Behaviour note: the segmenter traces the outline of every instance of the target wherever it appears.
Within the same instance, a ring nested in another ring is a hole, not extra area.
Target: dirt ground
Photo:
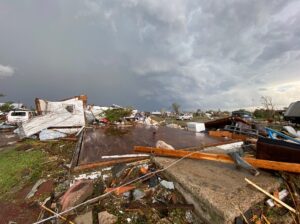
[[[26,155],[26,153],[32,153],[41,151],[43,156],[40,166],[35,169],[41,169],[41,172],[37,172],[38,176],[30,176],[32,173],[31,168],[26,168],[26,163],[22,169],[17,171],[22,175],[19,178],[23,181],[18,181],[11,186],[10,190],[5,192],[0,195],[0,224],[6,224],[12,221],[21,224],[29,224],[36,221],[41,211],[41,209],[37,201],[41,201],[47,197],[50,196],[54,189],[55,185],[55,179],[64,178],[68,172],[68,168],[64,168],[62,164],[71,162],[72,154],[75,144],[74,142],[60,141],[46,142],[42,142],[34,140],[25,140],[21,142],[18,142],[19,138],[11,132],[0,132],[0,157],[4,155],[7,156],[11,156],[10,151],[22,155]],[[26,200],[25,198],[32,188],[37,180],[42,178],[48,180],[41,185],[33,198]],[[0,170],[1,173],[6,171]]]
[[[1,132],[0,130],[0,149],[1,151],[1,147],[8,146],[8,145],[12,145],[16,144],[19,139],[18,136],[11,132]]]
[[[8,200],[3,200],[5,199],[0,200],[0,224],[6,224],[10,222],[11,221],[18,223],[30,224],[36,221],[40,211],[38,204],[34,203],[27,202],[26,203],[24,199],[31,189],[33,185],[30,185],[25,187],[21,190],[13,197]]]

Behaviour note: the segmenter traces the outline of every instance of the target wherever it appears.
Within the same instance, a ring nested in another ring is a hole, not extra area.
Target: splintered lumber
[[[105,159],[114,159],[127,158],[131,158],[135,157],[133,158],[140,157],[149,157],[149,155],[145,154],[127,154],[123,155],[113,155],[103,156],[100,158]]]
[[[221,162],[225,163],[229,163],[233,164],[234,162],[230,156],[223,154],[205,153],[199,152],[195,152],[180,150],[174,150],[160,149],[151,147],[135,146],[134,149],[135,152],[139,152],[150,153],[154,155],[168,157],[173,157],[180,158],[184,157],[201,160],[208,160]],[[300,164],[273,161],[257,159],[248,157],[243,157],[243,161],[244,160],[254,167],[266,169],[291,172],[300,173]]]
[[[142,210],[146,210],[150,208],[161,209],[165,209],[170,210],[179,208],[181,209],[192,210],[193,212],[194,208],[194,205],[192,204],[159,204],[153,203],[151,204],[147,204],[143,207],[142,208],[140,204],[135,205],[129,204],[122,205],[126,208],[126,211],[128,208],[128,211],[133,210],[141,209]]]
[[[94,169],[100,167],[106,167],[111,166],[122,163],[129,163],[138,161],[147,159],[148,158],[150,157],[146,156],[145,157],[127,158],[114,159],[114,160],[105,161],[94,163],[85,164],[74,167],[74,171],[80,171],[88,169]]]
[[[241,134],[233,133],[229,131],[209,131],[209,135],[215,137],[225,137],[238,140],[242,140],[245,141],[248,137],[245,135]]]
[[[207,148],[210,147],[214,147],[223,145],[228,144],[239,142],[241,140],[235,139],[237,140],[232,139],[230,140],[214,143],[210,143],[197,146],[193,147],[185,148],[181,150],[190,151],[195,151],[201,149]]]
[[[187,158],[199,159],[217,161],[225,163],[234,163],[230,156],[223,154],[219,154],[205,153],[195,152],[180,150],[174,150],[155,148],[151,147],[135,146],[134,151],[138,152],[142,152],[149,153],[160,156],[172,157],[176,157],[180,158],[183,157],[188,156]]]
[[[62,137],[64,138],[60,138],[60,140],[70,141],[74,141],[75,143],[77,140],[77,138],[75,137]]]
[[[116,194],[117,195],[119,195],[132,190],[136,188],[136,187],[132,185],[127,185],[129,186],[124,186],[113,188],[107,188],[105,191],[105,193],[110,192],[112,192]]]
[[[65,217],[58,214],[53,211],[42,204],[40,202],[40,206],[45,210],[49,212],[54,215],[56,215],[61,219],[65,221],[67,221],[71,224],[75,224],[75,223],[66,219]]]
[[[277,202],[289,210],[294,213],[296,213],[296,210],[280,200],[269,193],[251,181],[249,179],[245,178],[245,181],[263,193]]]

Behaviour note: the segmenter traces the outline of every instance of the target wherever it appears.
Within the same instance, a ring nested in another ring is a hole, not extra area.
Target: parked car
[[[35,116],[35,113],[31,111],[14,110],[8,113],[6,119],[8,124],[15,124],[22,123],[29,120],[30,119],[34,116]]]
[[[248,121],[252,121],[253,120],[252,113],[248,111],[240,110],[236,111],[233,111],[232,114],[233,117],[239,117],[243,119]]]
[[[194,115],[188,114],[182,114],[180,115],[175,119],[180,120],[192,120],[193,116]]]

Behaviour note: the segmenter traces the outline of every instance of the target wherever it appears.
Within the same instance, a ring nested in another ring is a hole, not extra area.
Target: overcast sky
[[[87,94],[89,103],[100,105],[120,104],[125,106],[130,105],[145,110],[168,109],[173,102],[179,103],[183,109],[232,109],[260,105],[260,96],[272,96],[275,106],[287,106],[291,101],[300,100],[300,1],[275,0],[240,1],[146,0],[81,0],[0,0],[0,93],[7,94],[0,101],[12,100],[32,105],[35,97],[57,100],[80,94]]]

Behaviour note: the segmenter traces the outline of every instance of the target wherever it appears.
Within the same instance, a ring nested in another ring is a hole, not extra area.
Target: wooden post
[[[133,151],[139,152],[150,153],[154,155],[160,156],[171,157],[181,158],[187,156],[187,158],[189,158],[201,160],[208,160],[221,162],[226,163],[234,163],[230,156],[223,154],[205,153],[180,150],[157,149],[157,148],[139,146],[135,146]],[[278,170],[297,173],[300,173],[300,164],[294,163],[281,162],[265,160],[258,159],[246,157],[243,157],[244,160],[253,166],[259,168],[274,170]]]
[[[296,213],[296,210],[280,200],[269,193],[263,189],[258,186],[254,183],[246,178],[245,177],[245,181],[263,193],[277,202],[289,210],[294,213]]]

